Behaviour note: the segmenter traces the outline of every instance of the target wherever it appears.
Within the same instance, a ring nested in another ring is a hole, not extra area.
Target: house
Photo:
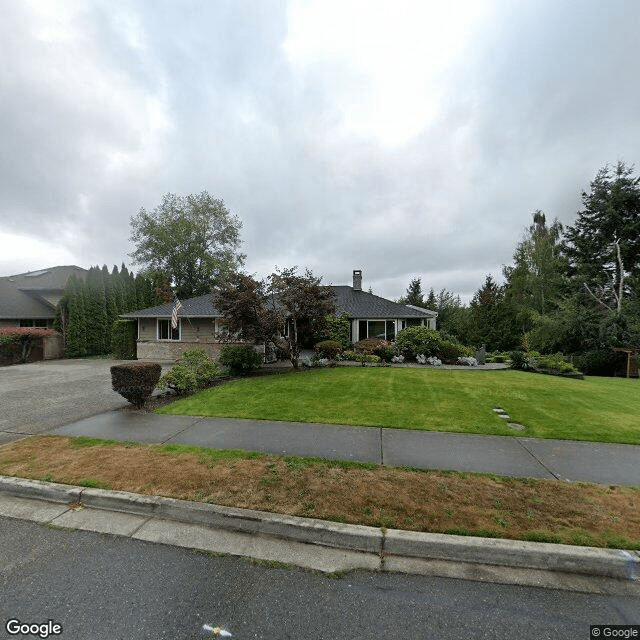
[[[226,335],[222,314],[213,306],[211,294],[181,301],[176,329],[171,326],[172,303],[158,306],[122,315],[123,318],[137,320],[138,328],[137,355],[139,359],[173,361],[186,349],[197,347],[203,348],[217,359],[223,342],[222,337]],[[350,338],[352,342],[372,337],[393,340],[399,331],[409,326],[422,325],[435,329],[437,313],[423,308],[397,303],[362,290],[362,270],[353,270],[353,286],[330,286],[335,295],[336,315],[347,314],[350,324]]]
[[[0,327],[33,327],[52,328],[56,313],[56,307],[62,297],[69,278],[73,275],[84,278],[87,272],[84,268],[73,266],[59,266],[0,278]]]

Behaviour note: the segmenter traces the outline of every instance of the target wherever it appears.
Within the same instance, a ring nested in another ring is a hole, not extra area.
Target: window
[[[170,319],[158,319],[157,324],[157,340],[173,340],[177,341],[180,340],[181,320],[178,320],[178,326],[174,329],[172,328]]]
[[[33,327],[38,328],[49,328],[49,322],[45,319],[20,319],[20,327],[24,327],[31,328]]]
[[[359,340],[367,338],[372,338],[390,340],[395,340],[395,320],[359,320]]]

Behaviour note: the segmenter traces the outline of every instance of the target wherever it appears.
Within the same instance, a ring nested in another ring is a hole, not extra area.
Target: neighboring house
[[[57,305],[64,293],[69,277],[73,275],[84,278],[88,272],[84,269],[76,266],[58,266],[46,269],[4,277],[0,277],[0,327],[33,327],[52,328],[55,318]]]
[[[125,314],[120,317],[137,320],[138,330],[137,355],[139,359],[174,361],[186,348],[203,347],[215,358],[219,356],[223,338],[226,334],[222,314],[213,306],[211,293],[202,296],[181,301],[182,306],[178,315],[178,325],[174,330],[171,325],[172,303]],[[437,313],[429,310],[393,302],[362,290],[362,272],[356,269],[353,273],[353,286],[331,286],[335,294],[336,315],[347,314],[350,322],[350,340],[355,342],[368,337],[384,338],[392,341],[399,331],[407,326],[422,325],[435,329]]]

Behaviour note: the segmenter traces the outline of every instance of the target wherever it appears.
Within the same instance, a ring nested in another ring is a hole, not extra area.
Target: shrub
[[[437,356],[443,361],[449,363],[455,363],[459,357],[470,357],[475,355],[472,349],[451,341],[445,340],[447,341],[441,341],[438,349]]]
[[[527,367],[527,359],[526,355],[523,351],[515,350],[510,352],[509,356],[511,363],[511,368],[519,370],[525,370]]]
[[[493,363],[503,363],[507,362],[510,358],[509,353],[505,352],[494,352],[487,355],[486,362]]]
[[[184,395],[209,386],[220,373],[218,366],[208,353],[202,347],[185,350],[180,359],[158,382],[158,387],[172,389],[178,395]]]
[[[263,356],[255,351],[252,346],[248,345],[236,346],[226,345],[222,347],[219,362],[223,365],[228,367],[233,375],[245,375],[252,370],[262,367],[263,362]]]
[[[155,388],[161,376],[161,365],[157,363],[141,362],[130,362],[111,366],[112,388],[138,408],[142,407]]]
[[[323,335],[318,337],[322,337],[326,339],[340,343],[342,349],[346,349],[349,347],[350,337],[350,324],[347,314],[344,313],[339,316],[330,315],[325,317],[325,325]]]
[[[136,341],[137,325],[134,320],[119,320],[114,321],[112,329],[111,348],[113,357],[117,359],[130,360],[136,359]]]
[[[34,346],[38,344],[42,345],[43,338],[48,335],[52,335],[56,332],[50,329],[38,328],[4,327],[0,329],[0,359],[4,364],[23,363],[28,361]]]
[[[342,346],[340,342],[333,340],[326,340],[316,343],[314,347],[315,352],[319,358],[327,358],[331,360],[335,359],[338,353],[342,352]]]
[[[385,346],[389,346],[389,343],[385,340],[377,338],[365,338],[354,344],[354,350],[361,353],[370,354],[368,355],[374,354],[375,350],[381,347]]]
[[[402,330],[397,334],[396,341],[396,347],[403,355],[416,357],[419,353],[428,357],[437,354],[441,341],[439,333],[435,330],[422,326],[413,326]]]
[[[572,357],[572,362],[577,368],[585,374],[595,376],[613,376],[619,366],[623,361],[625,354],[615,353],[609,350],[592,350]]]
[[[339,360],[360,362],[364,364],[365,363],[380,363],[380,357],[372,354],[360,353],[353,351],[343,351],[338,357]]]
[[[566,361],[562,355],[559,353],[553,355],[541,356],[536,359],[536,368],[543,371],[555,374],[559,374],[576,373],[577,371],[576,367],[571,363]]]
[[[392,346],[387,343],[386,345],[380,345],[374,349],[374,355],[378,356],[382,362],[392,362],[392,360],[396,355],[396,350]]]

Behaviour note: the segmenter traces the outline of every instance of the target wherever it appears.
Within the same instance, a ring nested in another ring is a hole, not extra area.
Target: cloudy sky
[[[637,49],[640,3],[635,0],[413,0],[199,0],[19,0],[0,0],[0,276],[61,264],[131,264],[130,219],[140,208],[153,209],[167,192],[186,194],[207,190],[241,218],[246,270],[262,277],[278,266],[308,266],[328,284],[349,284],[353,268],[363,269],[363,286],[392,299],[403,294],[411,278],[421,276],[423,288],[446,288],[468,299],[489,273],[499,277],[536,208],[571,225],[580,206],[580,193],[605,163],[640,162],[640,56]]]

